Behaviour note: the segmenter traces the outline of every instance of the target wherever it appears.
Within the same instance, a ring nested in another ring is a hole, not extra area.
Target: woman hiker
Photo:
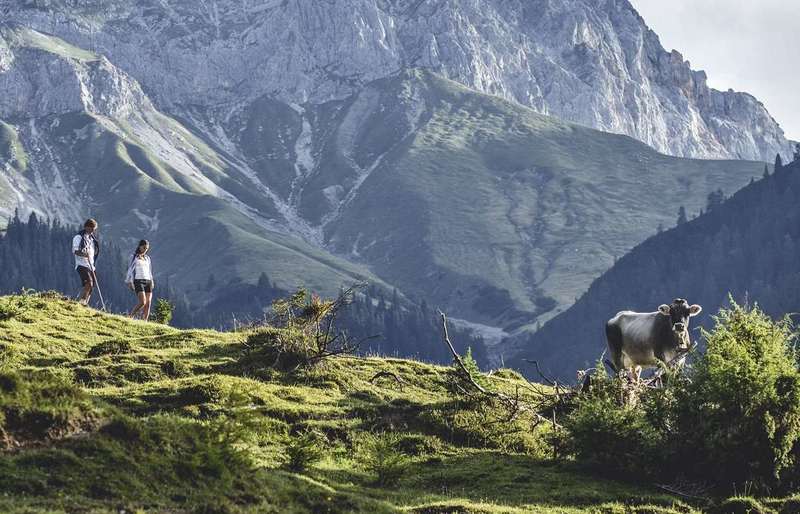
[[[141,240],[130,262],[127,273],[126,282],[131,289],[137,294],[138,302],[128,316],[134,319],[139,312],[142,319],[146,321],[149,319],[154,282],[153,278],[150,258],[147,254],[149,247],[149,242],[146,240]]]

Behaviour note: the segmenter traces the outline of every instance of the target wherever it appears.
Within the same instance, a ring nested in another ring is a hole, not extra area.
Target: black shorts
[[[134,282],[134,289],[136,293],[144,292],[145,293],[151,293],[153,289],[153,284],[152,280],[136,279]]]
[[[85,286],[93,287],[94,283],[92,274],[88,268],[84,266],[78,266],[76,269],[80,277],[82,285]]]

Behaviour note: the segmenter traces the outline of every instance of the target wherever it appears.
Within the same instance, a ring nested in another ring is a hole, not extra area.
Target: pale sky
[[[692,68],[706,70],[710,87],[721,90],[733,89],[750,93],[763,103],[785,132],[788,139],[800,141],[800,0],[630,0],[650,28],[658,34],[666,51],[677,49],[691,64]]]

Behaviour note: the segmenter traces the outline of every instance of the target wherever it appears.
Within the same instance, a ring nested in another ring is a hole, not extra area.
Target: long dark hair
[[[143,254],[145,252],[141,249],[145,246],[149,247],[149,241],[144,239],[139,242],[135,251],[133,255],[134,258],[139,256]]]

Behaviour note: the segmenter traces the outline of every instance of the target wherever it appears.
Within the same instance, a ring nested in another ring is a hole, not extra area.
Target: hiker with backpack
[[[84,224],[83,229],[72,239],[72,249],[75,260],[75,268],[80,277],[83,288],[79,297],[79,302],[87,306],[93,290],[97,283],[95,271],[95,264],[100,252],[100,244],[96,234],[98,224],[96,220],[90,218]]]
[[[148,240],[141,240],[138,245],[130,261],[126,277],[126,282],[131,289],[137,294],[138,302],[128,316],[134,319],[139,312],[142,319],[146,321],[149,319],[154,283],[150,258],[147,254],[150,246]]]

